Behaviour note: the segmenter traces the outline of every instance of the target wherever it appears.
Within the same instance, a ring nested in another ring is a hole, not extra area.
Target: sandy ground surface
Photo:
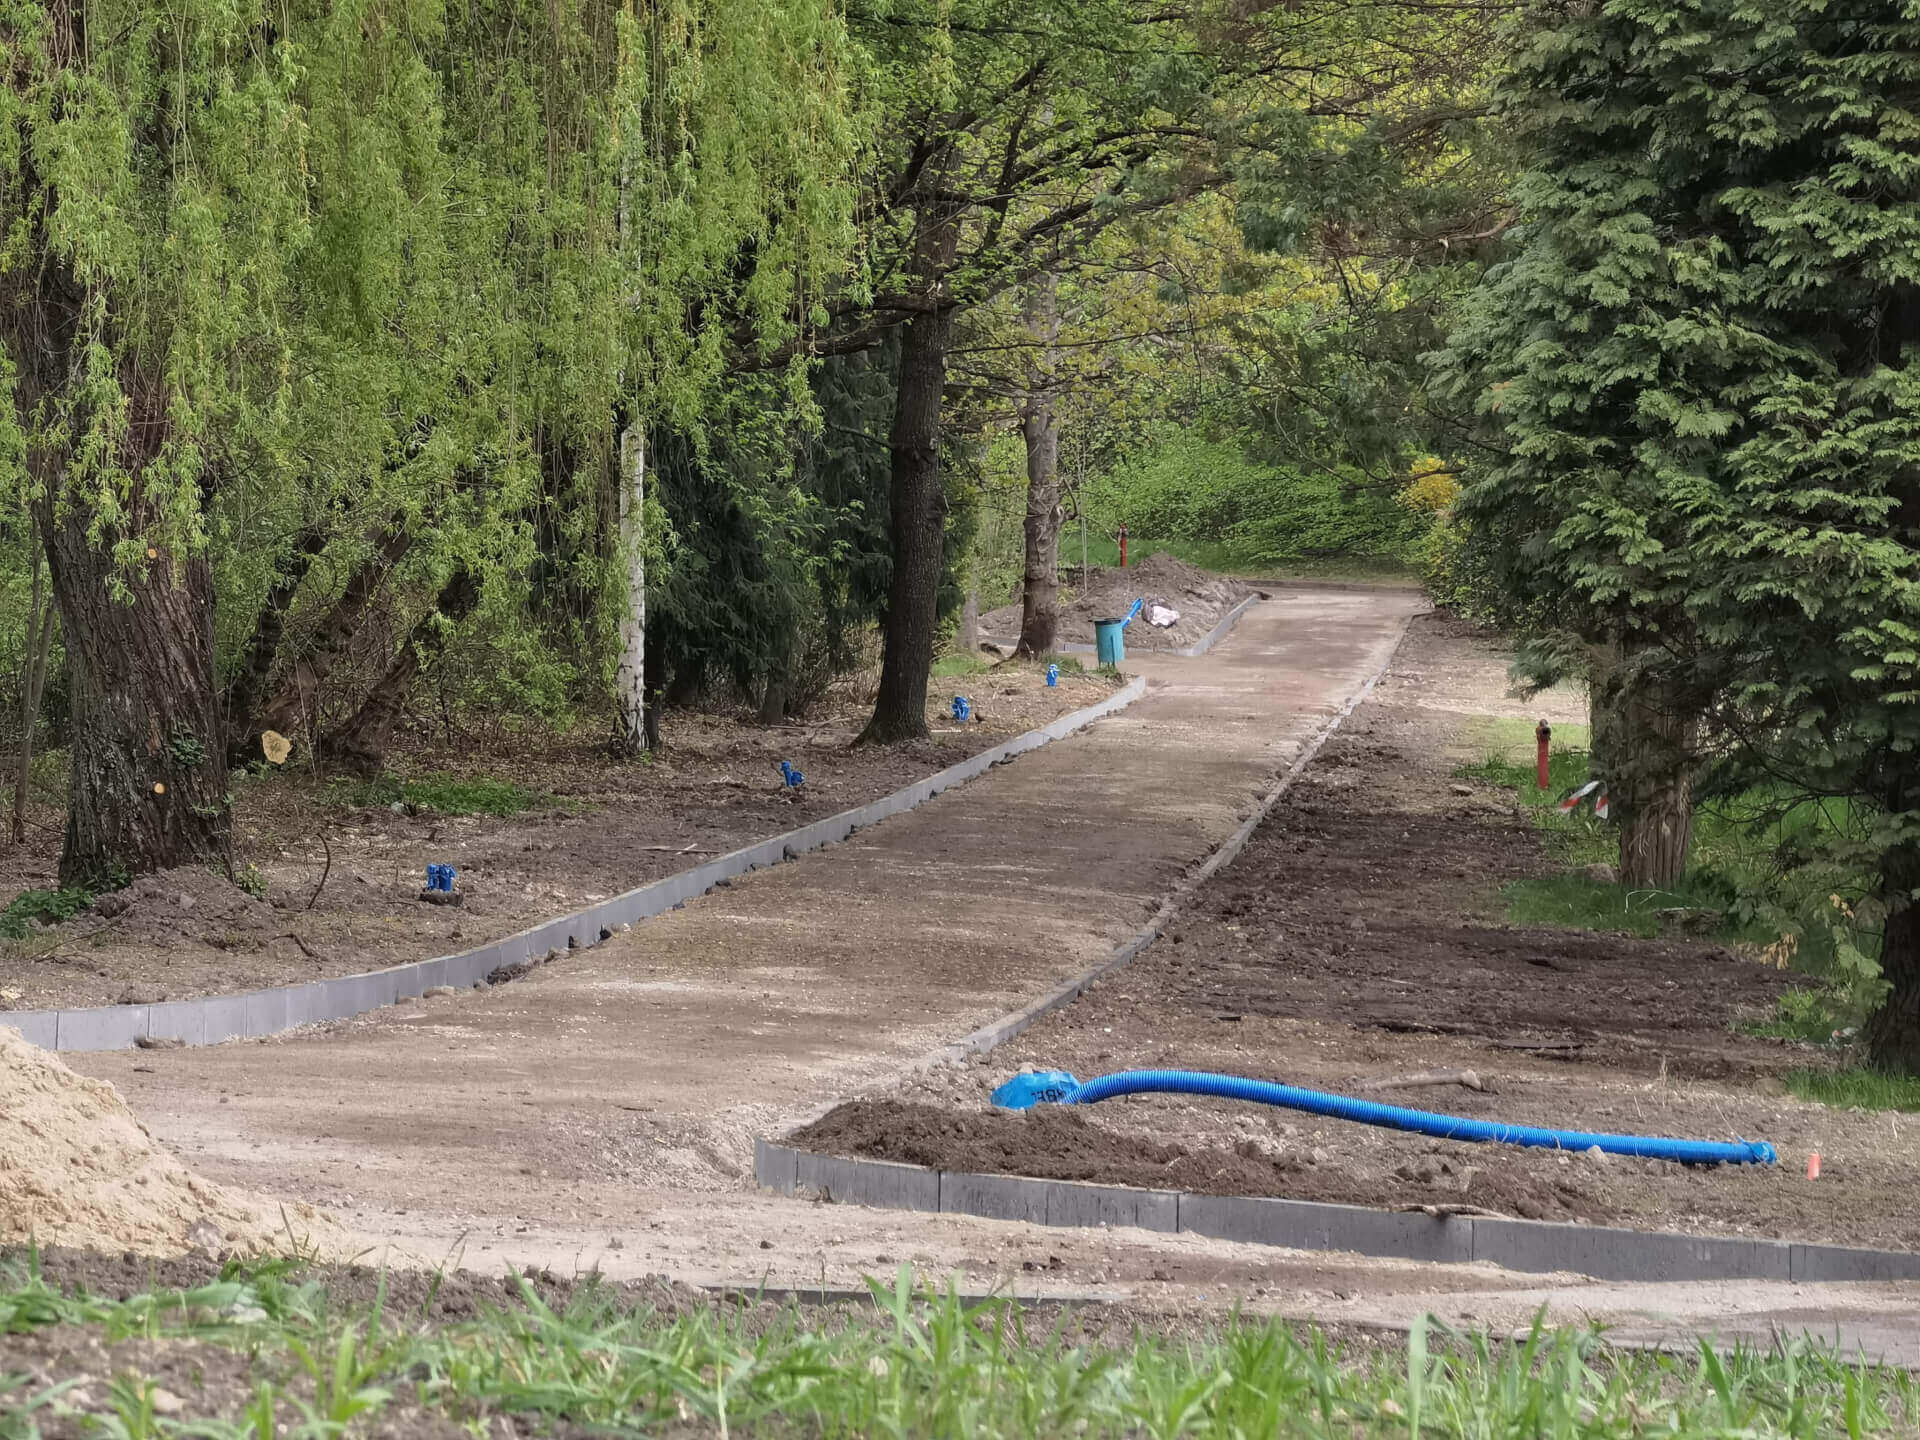
[[[257,871],[257,896],[210,869],[185,868],[142,878],[73,920],[0,945],[0,1011],[170,1000],[294,984],[457,952],[588,905],[781,831],[869,802],[996,743],[1105,698],[1116,686],[1106,677],[1068,671],[1049,689],[1041,666],[1009,661],[987,673],[936,681],[927,706],[933,735],[915,745],[883,750],[850,748],[866,713],[844,694],[813,722],[769,727],[714,714],[667,713],[661,759],[621,763],[595,743],[494,745],[450,755],[416,747],[395,760],[401,778],[438,774],[511,783],[530,798],[522,813],[450,815],[302,773],[235,779],[237,864]],[[0,848],[0,903],[18,890],[56,885],[60,809],[41,805],[30,845]],[[464,902],[457,910],[420,901],[428,863],[453,863]],[[973,719],[960,726],[949,715],[955,693],[969,697]],[[802,770],[804,787],[786,788],[779,766],[783,758]]]
[[[1126,712],[834,849],[747,879],[532,979],[482,995],[410,1005],[324,1033],[202,1050],[75,1057],[89,1072],[114,1079],[154,1131],[206,1176],[329,1206],[366,1238],[368,1258],[461,1263],[486,1273],[510,1262],[631,1279],[662,1272],[691,1283],[849,1288],[906,1260],[976,1290],[1104,1298],[1161,1314],[1221,1314],[1231,1307],[1368,1326],[1402,1325],[1427,1310],[1468,1325],[1520,1329],[1543,1304],[1557,1319],[1607,1319],[1628,1340],[1658,1340],[1697,1330],[1765,1337],[1775,1328],[1843,1333],[1883,1356],[1920,1358],[1920,1296],[1913,1287],[1759,1285],[1636,1287],[1290,1252],[1127,1230],[1068,1231],[778,1199],[750,1187],[750,1137],[790,1129],[852,1093],[898,1093],[927,1053],[1087,966],[1141,921],[1175,882],[1229,832],[1314,729],[1385,660],[1420,599],[1404,592],[1281,591],[1206,659],[1137,662],[1155,689]],[[1500,707],[1500,687],[1459,698],[1462,714]]]

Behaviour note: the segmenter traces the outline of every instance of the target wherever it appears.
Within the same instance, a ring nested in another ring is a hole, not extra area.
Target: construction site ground
[[[776,1198],[751,1180],[754,1136],[776,1136],[818,1119],[838,1102],[927,1096],[924,1059],[1108,956],[1249,813],[1296,756],[1417,627],[1385,681],[1349,722],[1354,745],[1417,709],[1439,728],[1371,743],[1412,758],[1402,783],[1441,787],[1439,810],[1514,836],[1503,852],[1524,858],[1518,824],[1499,795],[1453,794],[1440,731],[1487,714],[1579,720],[1573,695],[1525,703],[1506,698],[1504,660],[1490,643],[1416,616],[1424,602],[1407,590],[1282,588],[1249,612],[1232,635],[1200,659],[1129,659],[1148,676],[1147,697],[1089,730],[850,840],[729,886],[516,984],[407,1004],[347,1024],[263,1042],[69,1058],[118,1086],[153,1133],[203,1177],[330,1210],[360,1239],[364,1259],[401,1265],[461,1265],[486,1274],[512,1265],[681,1283],[851,1291],[905,1261],[970,1290],[1106,1301],[1156,1315],[1223,1315],[1235,1306],[1351,1327],[1404,1325],[1424,1310],[1475,1328],[1523,1329],[1541,1307],[1560,1321],[1606,1320],[1617,1339],[1650,1342],[1713,1332],[1727,1339],[1809,1330],[1894,1360],[1920,1360],[1920,1288],[1759,1282],[1671,1286],[1389,1262],[1128,1230],[1057,1229]],[[1366,993],[1331,972],[1270,990],[1278,999],[1255,1006],[1259,954],[1237,955],[1219,927],[1299,924],[1262,908],[1289,897],[1249,897],[1228,884],[1202,888],[1180,945],[1162,941],[1141,965],[1182,953],[1219,985],[1222,1011],[1270,1028],[1182,1061],[1282,1070],[1282,1056],[1254,1051],[1289,1045],[1330,1083],[1369,1070],[1455,1063],[1472,1037],[1372,1022],[1391,1017],[1386,992]],[[1498,867],[1442,838],[1350,860],[1348,888],[1368,893],[1366,906],[1343,914],[1323,875],[1306,938],[1329,958],[1362,952],[1396,890],[1443,930],[1441,908],[1497,879]],[[1083,1007],[1135,1005],[1155,972],[1135,966],[1020,1043],[939,1081],[959,1095],[1057,1044],[1061,1060],[1098,1067],[1163,1056],[1145,1009],[1115,1010],[1114,1036],[1087,1034]],[[1725,1031],[1723,1075],[1704,1022],[1669,1045],[1668,1090],[1723,1083],[1730,1092],[1753,1080],[1751,1044]],[[1505,1052],[1489,1104],[1553,1099],[1549,1051]],[[1630,1086],[1661,1082],[1607,1026],[1594,1044],[1622,1104],[1658,1123],[1663,1096],[1630,1102]],[[1336,747],[1304,794],[1320,811],[1307,829],[1315,846],[1341,844]],[[1373,1155],[1377,1136],[1274,1137],[1324,1152],[1316,1165]],[[1596,1196],[1662,1179],[1612,1169],[1585,1178]],[[1346,1026],[1364,1037],[1349,1055],[1317,1042]],[[1729,1017],[1764,991],[1676,1002],[1725,1004]],[[1544,1034],[1541,1019],[1509,1010],[1496,1023]]]

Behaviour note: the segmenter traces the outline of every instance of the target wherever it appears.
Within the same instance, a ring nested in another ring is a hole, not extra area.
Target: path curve
[[[668,1197],[738,1195],[750,1185],[751,1141],[850,1091],[872,1087],[927,1052],[1082,971],[1139,927],[1177,880],[1233,831],[1274,776],[1384,660],[1423,601],[1407,592],[1279,592],[1250,611],[1227,641],[1201,659],[1130,660],[1152,688],[1128,710],[826,852],[750,876],[511,986],[474,996],[410,1003],[318,1033],[198,1050],[73,1057],[85,1070],[117,1082],[149,1125],[208,1175],[332,1205],[369,1238],[405,1234],[421,1244],[475,1235],[470,1260],[501,1253],[512,1237],[583,1225],[612,1235]]]

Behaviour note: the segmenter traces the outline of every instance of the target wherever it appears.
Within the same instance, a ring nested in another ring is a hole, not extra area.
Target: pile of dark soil
[[[953,1171],[1135,1186],[1210,1195],[1261,1196],[1406,1209],[1434,1206],[1493,1211],[1534,1219],[1607,1219],[1611,1213],[1597,1182],[1575,1173],[1563,1178],[1512,1173],[1451,1158],[1422,1158],[1391,1174],[1360,1173],[1326,1164],[1325,1156],[1246,1136],[1229,1145],[1156,1138],[1098,1127],[1073,1109],[1041,1106],[1025,1112],[951,1110],[924,1104],[875,1099],[844,1104],[791,1137],[791,1143],[817,1152],[906,1163]]]
[[[1063,587],[1058,634],[1061,643],[1094,644],[1094,620],[1124,617],[1137,598],[1146,601],[1141,614],[1126,628],[1125,641],[1128,650],[1150,651],[1189,648],[1205,638],[1231,609],[1256,591],[1241,581],[1200,570],[1163,552],[1124,569],[1094,567],[1090,583],[1076,591]],[[1018,640],[1022,611],[1017,601],[981,616],[981,634],[993,643],[1009,649]],[[1147,612],[1156,605],[1178,612],[1179,618],[1170,628],[1151,625]]]

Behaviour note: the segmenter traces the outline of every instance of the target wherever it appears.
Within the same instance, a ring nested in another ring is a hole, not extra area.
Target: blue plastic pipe
[[[1537,1148],[1582,1151],[1598,1147],[1604,1153],[1674,1161],[1685,1164],[1776,1164],[1775,1150],[1768,1142],[1709,1142],[1521,1126],[1428,1112],[1231,1075],[1175,1070],[1122,1071],[1079,1083],[1063,1071],[1016,1076],[994,1092],[993,1102],[1002,1108],[1025,1109],[1040,1101],[1080,1105],[1136,1093],[1185,1093],[1270,1104],[1349,1121],[1397,1129],[1454,1141],[1489,1141]]]

